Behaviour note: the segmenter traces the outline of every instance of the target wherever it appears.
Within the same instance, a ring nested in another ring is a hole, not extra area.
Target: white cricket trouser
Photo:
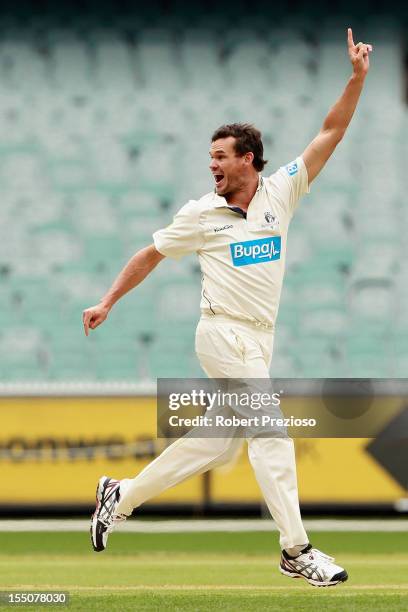
[[[268,378],[274,339],[273,331],[221,315],[203,315],[198,325],[196,335],[196,351],[202,367],[210,378]],[[134,478],[122,480],[121,497],[116,512],[130,515],[135,507],[188,478],[229,462],[243,443],[242,438],[231,437],[222,438],[180,438],[167,448]],[[286,549],[297,548],[309,542],[301,520],[298,496],[295,457],[293,439],[281,437],[255,437],[248,438],[248,454],[258,482],[269,509],[280,531],[280,546]]]

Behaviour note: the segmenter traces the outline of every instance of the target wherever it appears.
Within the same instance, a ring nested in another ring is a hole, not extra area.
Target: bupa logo
[[[295,175],[298,171],[298,165],[296,161],[292,162],[286,166],[286,169],[289,175],[291,176]]]
[[[249,241],[239,242],[230,244],[231,255],[234,266],[243,266],[271,261],[280,259],[281,247],[281,236],[274,236],[267,238]]]

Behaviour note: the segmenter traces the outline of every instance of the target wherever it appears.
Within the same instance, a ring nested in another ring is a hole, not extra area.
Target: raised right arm
[[[160,253],[153,244],[138,251],[129,261],[119,274],[105,296],[101,299],[100,303],[83,311],[83,323],[86,336],[89,334],[89,329],[94,329],[102,323],[107,317],[112,307],[121,297],[141,283],[144,279],[156,266],[165,256]]]

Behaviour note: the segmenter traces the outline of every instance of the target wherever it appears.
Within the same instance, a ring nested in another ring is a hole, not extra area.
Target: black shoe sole
[[[103,484],[101,494],[101,499],[98,498],[98,493],[100,485],[99,480],[96,489],[96,506],[95,511],[92,517],[90,529],[90,537],[93,549],[96,552],[101,552],[105,550],[105,546],[103,544],[103,534],[106,530],[106,526],[98,521],[98,516],[100,509],[102,506],[102,501],[106,488],[106,486],[111,479],[106,477]]]
[[[289,572],[284,568],[280,564],[279,568],[282,574],[289,577],[294,579],[301,578],[305,579],[311,586],[319,588],[330,587],[336,586],[337,584],[342,583],[347,581],[348,577],[346,570],[344,570],[333,576],[331,582],[321,583],[317,581],[312,581],[304,575],[293,572]]]
[[[103,544],[103,534],[106,530],[106,528],[103,524],[96,521],[95,530],[94,534],[94,530],[93,520],[90,528],[90,532],[92,547],[95,552],[101,552],[105,550],[105,546]]]

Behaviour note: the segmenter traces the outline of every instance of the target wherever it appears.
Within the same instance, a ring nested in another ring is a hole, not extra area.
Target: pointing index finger
[[[353,47],[355,46],[353,38],[352,30],[349,26],[348,31],[348,48]]]
[[[87,337],[89,333],[89,328],[90,314],[85,311],[84,310],[83,317],[83,322],[85,334]]]

